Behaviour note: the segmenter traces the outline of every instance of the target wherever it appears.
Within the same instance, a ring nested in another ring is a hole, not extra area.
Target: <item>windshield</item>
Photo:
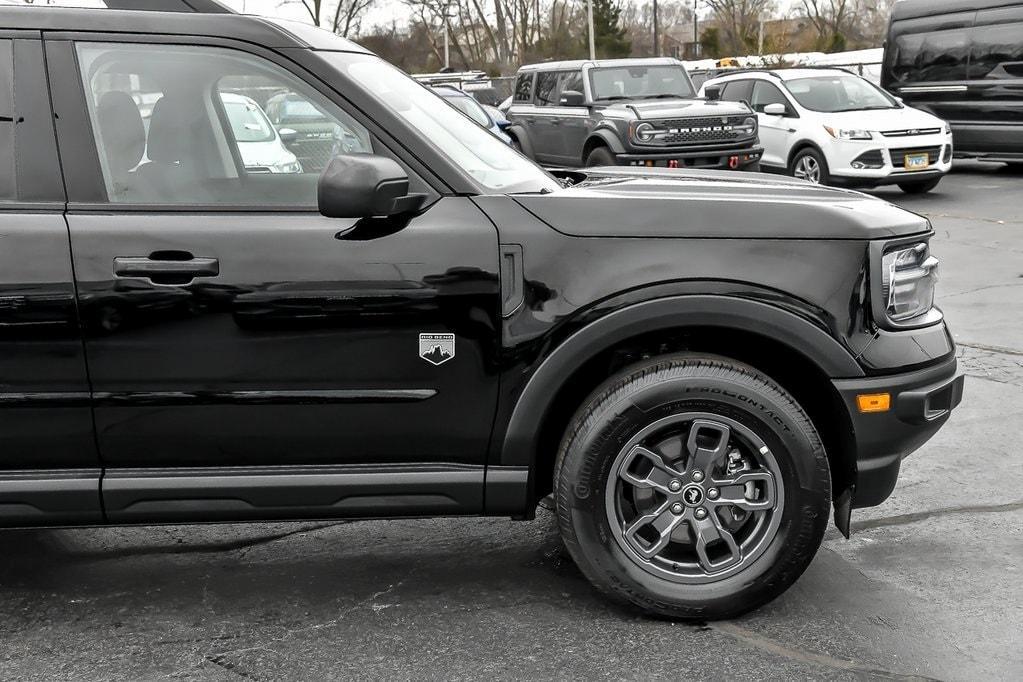
[[[242,100],[229,100],[222,95],[227,116],[230,122],[235,139],[239,142],[266,142],[275,139],[275,135],[270,123],[255,102]]]
[[[456,111],[435,93],[416,82],[394,67],[375,56],[349,53],[328,52],[321,55],[359,83],[366,91],[399,116],[420,135],[485,189],[504,193],[553,191],[561,186],[555,179],[495,136]]]
[[[487,114],[482,108],[473,98],[460,95],[442,95],[449,103],[460,111],[469,116],[472,120],[485,127],[490,128],[491,122]]]
[[[886,93],[866,80],[850,74],[842,75],[816,76],[785,81],[785,86],[802,107],[815,111],[832,113],[836,112],[878,109],[891,109],[898,108],[897,102]]]
[[[659,65],[653,66],[609,67],[593,68],[589,70],[592,92],[595,101],[605,100],[655,98],[691,98],[694,94],[691,82],[683,67],[675,65]]]

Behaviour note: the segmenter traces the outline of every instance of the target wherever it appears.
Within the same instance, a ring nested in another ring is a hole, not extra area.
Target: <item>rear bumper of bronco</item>
[[[619,165],[691,168],[724,169],[743,169],[758,163],[762,156],[763,149],[759,147],[740,146],[735,148],[721,149],[708,149],[663,151],[615,154]]]
[[[851,508],[858,508],[878,505],[890,495],[896,484],[901,461],[931,438],[947,420],[953,409],[962,401],[964,376],[958,369],[957,360],[953,357],[938,365],[920,370],[878,377],[834,380],[833,384],[840,394],[848,412],[853,429],[857,472],[851,498]],[[889,395],[889,408],[882,411],[862,412],[858,404],[858,396],[877,396],[883,394]]]

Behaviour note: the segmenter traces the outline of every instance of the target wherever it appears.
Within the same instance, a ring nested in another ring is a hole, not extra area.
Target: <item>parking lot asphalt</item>
[[[939,302],[951,324],[967,376],[965,402],[938,436],[907,460],[896,492],[883,506],[854,513],[851,541],[830,530],[815,561],[796,585],[772,604],[734,621],[692,625],[650,619],[608,604],[596,595],[561,549],[552,515],[543,509],[535,521],[460,519],[0,532],[0,679],[407,679],[548,678],[570,679],[1023,679],[1023,404],[1023,177],[994,164],[962,163],[929,195],[910,198],[894,188],[873,193],[931,218],[937,234],[931,250],[942,260]]]

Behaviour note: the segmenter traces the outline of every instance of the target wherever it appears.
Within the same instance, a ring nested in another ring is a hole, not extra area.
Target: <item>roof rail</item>
[[[108,9],[150,11],[193,12],[197,13],[218,14],[235,13],[231,9],[216,0],[105,0]]]

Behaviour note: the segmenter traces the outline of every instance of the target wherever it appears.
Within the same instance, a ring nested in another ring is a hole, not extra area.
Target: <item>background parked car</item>
[[[741,71],[707,81],[703,89],[717,87],[723,100],[748,102],[758,114],[763,169],[784,172],[814,183],[861,187],[895,184],[908,193],[926,192],[934,188],[951,167],[952,137],[948,124],[930,114],[908,107],[864,78],[840,69],[796,69]]]
[[[1023,168],[1023,2],[1006,0],[904,0],[893,6],[884,56],[881,85],[912,105],[950,122],[956,141],[956,156],[1007,162]]]
[[[281,136],[285,144],[297,157],[306,172],[317,173],[323,170],[335,153],[340,133],[333,119],[320,110],[299,93],[285,92],[272,97],[267,101],[266,114],[279,131],[287,131]]]
[[[252,98],[233,93],[221,93],[221,99],[234,134],[247,173],[302,173],[303,169],[296,156],[286,148],[281,135],[290,137],[297,132],[283,127],[280,132],[272,125],[265,113]]]
[[[506,143],[511,144],[511,139],[504,131],[510,124],[503,114],[495,108],[480,104],[474,97],[453,86],[438,86],[431,88],[446,101],[482,127],[487,129]]]

